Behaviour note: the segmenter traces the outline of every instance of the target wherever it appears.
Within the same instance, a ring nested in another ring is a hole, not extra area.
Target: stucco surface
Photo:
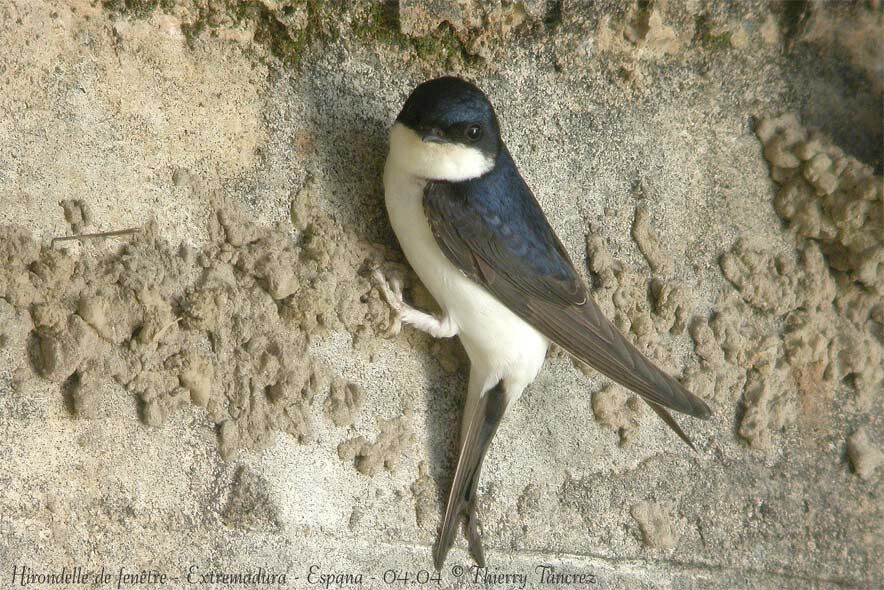
[[[711,421],[679,420],[699,449],[694,454],[628,393],[554,350],[540,376],[504,420],[482,472],[480,509],[489,570],[475,573],[461,537],[441,573],[440,587],[521,587],[521,582],[480,575],[526,574],[528,588],[542,588],[538,566],[588,575],[563,587],[631,588],[874,588],[884,584],[882,508],[884,257],[882,218],[882,15],[878,1],[841,6],[809,2],[440,2],[126,1],[120,2],[11,0],[0,4],[0,505],[0,586],[11,587],[22,567],[41,575],[81,567],[87,572],[156,571],[171,577],[157,587],[190,587],[188,572],[285,574],[287,587],[353,587],[316,574],[361,574],[363,587],[423,586],[432,549],[451,475],[468,362],[456,341],[436,342],[406,327],[395,339],[384,336],[390,318],[368,271],[378,265],[405,278],[407,298],[428,309],[434,304],[405,265],[383,210],[382,170],[388,129],[411,87],[432,76],[456,73],[481,85],[495,105],[509,150],[603,309],[639,346],[707,400],[715,413]],[[133,235],[51,243],[55,236],[130,229]],[[209,587],[268,587],[220,581]]]

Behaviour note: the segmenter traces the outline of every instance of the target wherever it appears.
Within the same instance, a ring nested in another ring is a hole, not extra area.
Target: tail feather
[[[442,525],[433,552],[434,565],[437,570],[441,570],[448,553],[453,545],[462,517],[467,519],[467,537],[470,552],[480,567],[485,567],[484,553],[481,541],[476,513],[476,494],[483,460],[496,432],[507,406],[507,399],[502,384],[498,383],[478,400],[472,417],[464,417],[470,422],[461,443],[461,448]]]

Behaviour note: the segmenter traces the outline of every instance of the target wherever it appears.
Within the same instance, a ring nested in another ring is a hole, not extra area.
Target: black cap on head
[[[499,126],[493,107],[484,93],[477,87],[471,83],[456,77],[439,78],[425,82],[416,87],[407,99],[396,120],[418,133],[425,141],[457,143],[475,147],[486,153],[496,154],[499,149]]]

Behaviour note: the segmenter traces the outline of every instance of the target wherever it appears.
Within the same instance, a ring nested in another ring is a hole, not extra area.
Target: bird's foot
[[[390,307],[393,313],[393,321],[385,336],[390,337],[398,335],[404,322],[436,338],[444,338],[454,336],[457,332],[457,327],[448,315],[439,318],[410,306],[404,302],[400,280],[396,278],[387,279],[380,270],[375,270],[372,275],[383,297]]]
[[[372,272],[372,277],[382,296],[390,307],[393,315],[392,322],[384,335],[388,338],[394,337],[400,333],[402,325],[402,316],[407,306],[404,302],[402,292],[401,281],[395,277],[388,280],[386,276],[378,269]]]

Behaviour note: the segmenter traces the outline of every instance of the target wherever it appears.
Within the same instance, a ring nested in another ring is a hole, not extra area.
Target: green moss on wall
[[[479,59],[468,54],[452,27],[446,23],[439,26],[437,30],[422,38],[411,38],[400,31],[398,4],[390,1],[362,3],[350,2],[330,2],[322,0],[291,0],[274,11],[259,0],[209,0],[202,2],[193,2],[187,6],[193,19],[182,24],[182,30],[189,44],[193,45],[199,37],[223,26],[239,26],[245,29],[254,29],[254,40],[283,62],[290,65],[299,65],[313,43],[329,43],[337,41],[342,23],[349,23],[349,31],[343,30],[344,34],[359,42],[371,45],[380,44],[408,53],[412,52],[421,60],[441,66],[471,65]],[[158,8],[170,13],[176,5],[175,0],[104,0],[105,9],[126,18],[149,18]],[[306,14],[306,25],[293,26],[290,19],[296,14]]]
[[[139,18],[144,18],[149,17],[157,8],[162,9],[167,11],[173,8],[175,4],[175,0],[103,0],[101,4],[105,10],[119,14],[127,14]]]
[[[723,51],[731,48],[731,41],[732,33],[729,31],[714,32],[713,26],[708,16],[704,14],[695,17],[695,28],[694,41],[707,50],[716,51]]]
[[[430,62],[436,62],[442,65],[470,65],[478,59],[466,52],[462,43],[450,25],[443,23],[429,35],[418,38],[413,38],[402,33],[400,28],[398,4],[394,2],[379,2],[374,4],[362,15],[354,20],[352,28],[355,36],[365,42],[381,42],[404,51],[414,51],[420,59]]]

